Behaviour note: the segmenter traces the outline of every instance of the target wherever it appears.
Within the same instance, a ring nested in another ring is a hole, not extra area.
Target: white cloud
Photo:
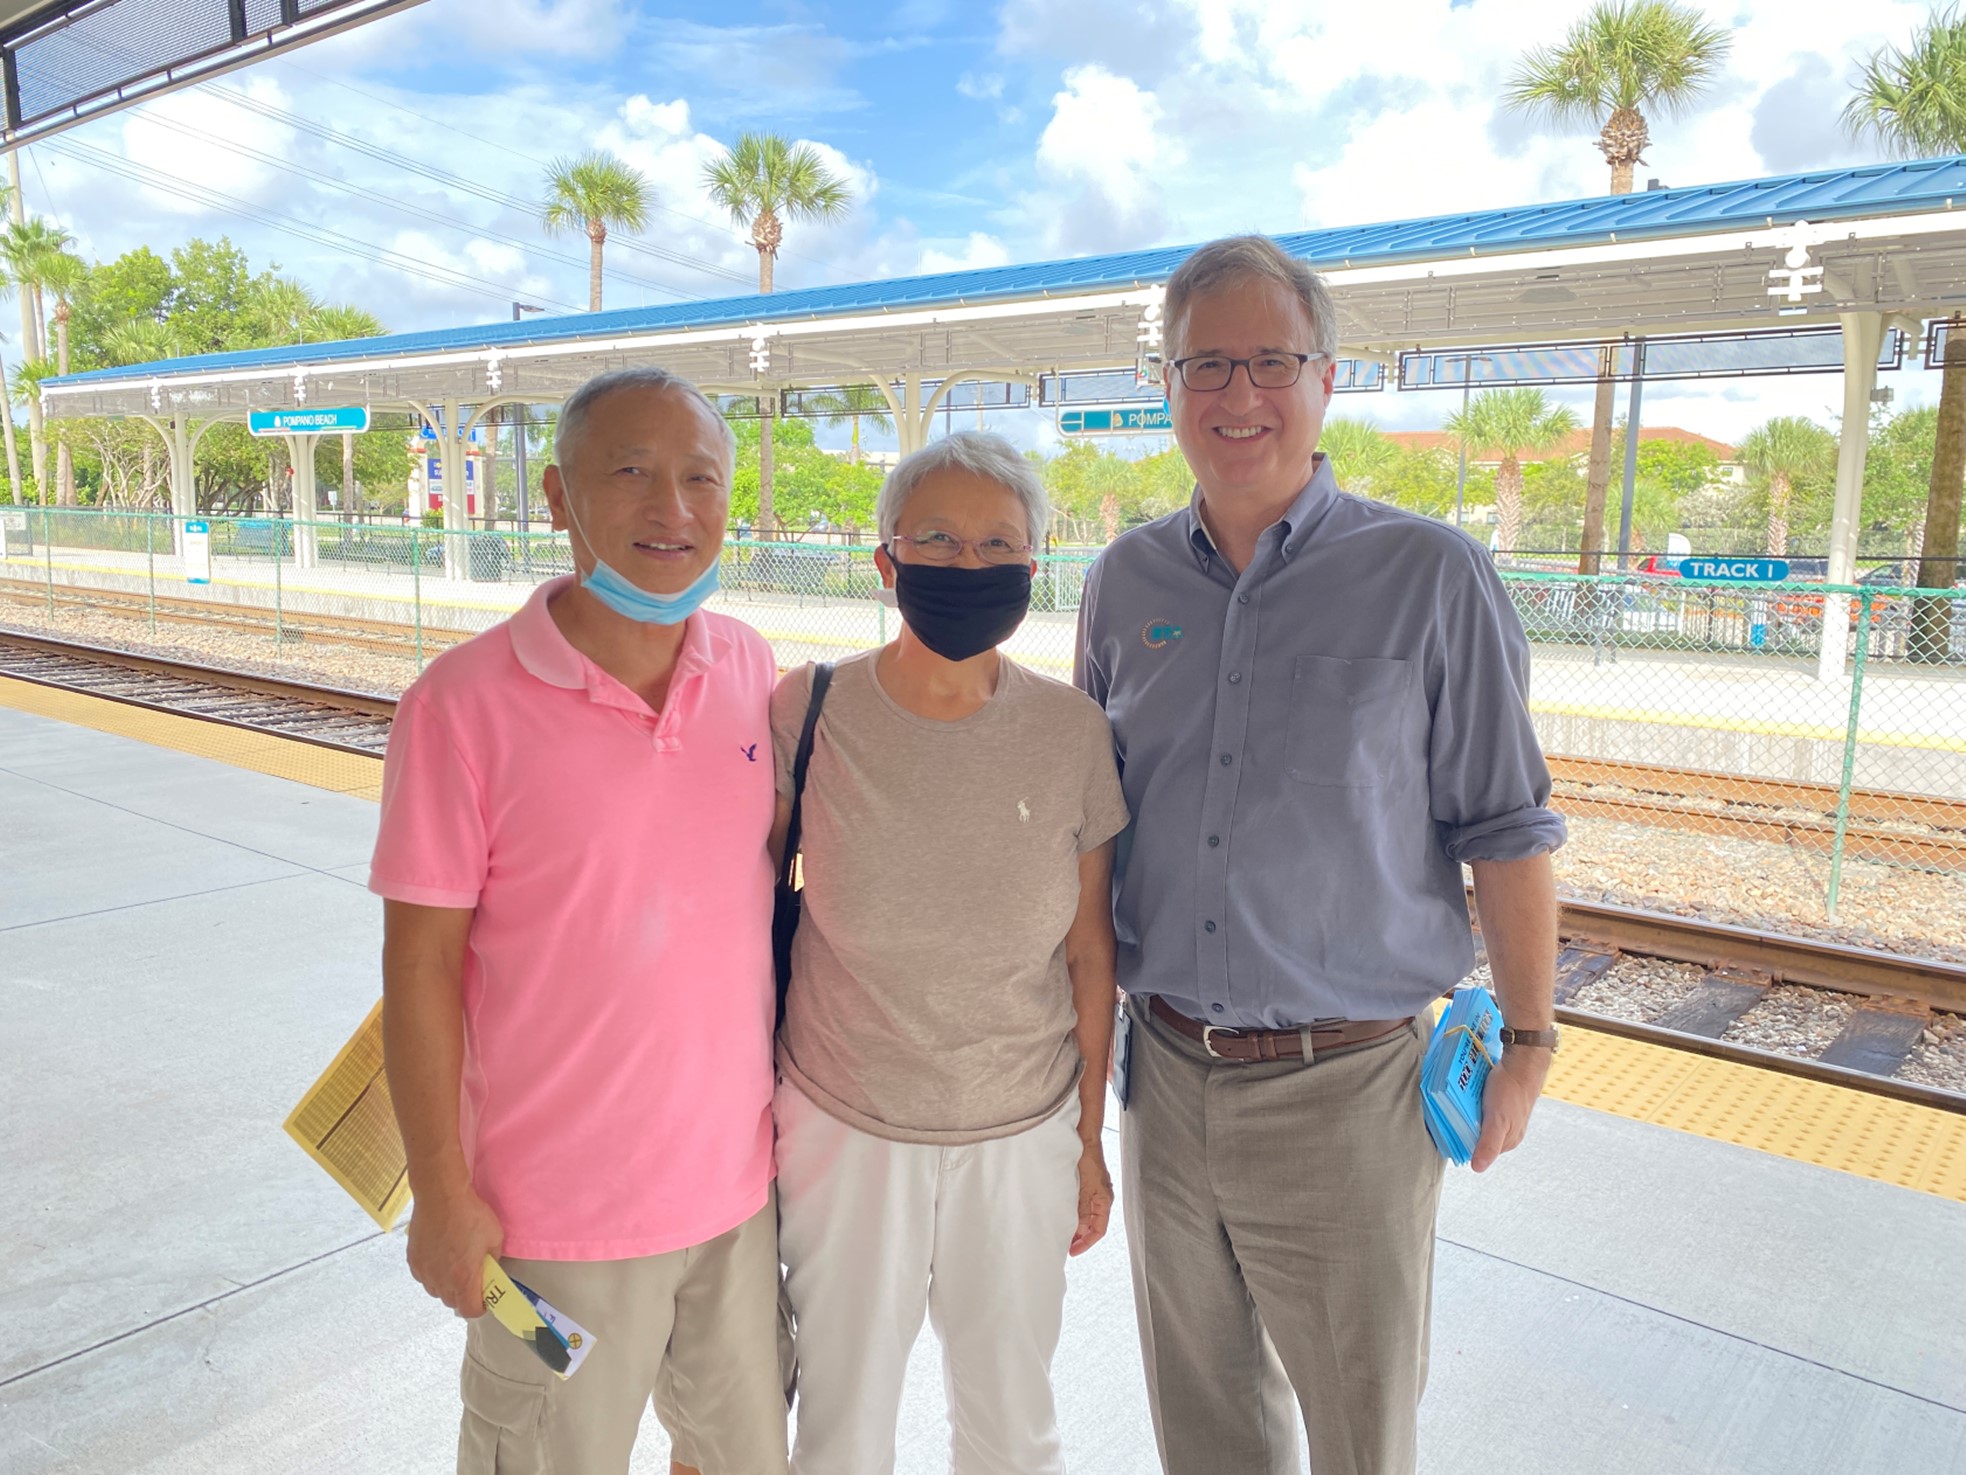
[[[1001,98],[1006,81],[1001,74],[983,74],[965,73],[957,80],[956,89],[959,94],[972,100],[981,101],[995,100]]]
[[[995,267],[1009,264],[1010,252],[998,238],[982,232],[971,232],[966,241],[952,251],[945,251],[936,247],[926,247],[922,252],[918,269],[921,273],[928,274]]]

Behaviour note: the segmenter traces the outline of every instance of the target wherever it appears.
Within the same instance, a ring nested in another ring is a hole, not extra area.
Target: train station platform
[[[0,680],[0,1061],[9,1129],[0,1136],[0,1320],[15,1329],[0,1352],[0,1469],[11,1475],[238,1475],[447,1471],[453,1467],[461,1329],[408,1278],[400,1236],[383,1236],[279,1130],[285,1113],[371,1006],[379,989],[380,906],[362,887],[375,823],[374,762]],[[1485,1176],[1451,1171],[1440,1220],[1432,1372],[1422,1414],[1422,1469],[1433,1473],[1966,1475],[1966,1142],[1957,1119],[1733,1067],[1651,1059],[1640,1046],[1580,1032],[1526,1145]],[[1149,1475],[1156,1467],[1135,1338],[1123,1226],[1074,1265],[1055,1377],[1073,1475]],[[937,1360],[929,1336],[917,1348],[899,1442],[901,1475],[937,1475],[948,1468]],[[661,1475],[667,1452],[652,1419],[634,1469]],[[1805,1087],[1772,1112],[1755,1101]]]

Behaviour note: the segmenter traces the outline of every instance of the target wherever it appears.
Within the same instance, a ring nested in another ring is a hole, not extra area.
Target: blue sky
[[[610,147],[650,176],[661,208],[643,241],[610,243],[608,305],[726,294],[755,279],[755,253],[701,193],[701,167],[742,129],[767,128],[814,142],[852,183],[858,206],[843,224],[792,229],[777,277],[786,286],[1205,239],[1227,231],[1354,223],[1601,194],[1608,171],[1586,135],[1558,135],[1499,106],[1504,78],[1527,42],[1558,36],[1585,7],[1577,0],[1391,0],[1340,8],[1324,0],[909,0],[896,6],[678,4],[670,0],[432,0],[395,18],[86,126],[29,153],[29,204],[58,217],[93,258],[224,234],[329,298],[363,305],[394,329],[504,318],[514,297],[567,309],[585,305],[585,240],[547,240],[529,212],[553,156]],[[1928,7],[1903,0],[1741,0],[1708,9],[1736,38],[1725,76],[1687,117],[1657,120],[1641,176],[1680,185],[1859,162],[1875,155],[1841,135],[1835,120],[1859,60],[1879,43],[1907,41]],[[1647,392],[1647,418],[1733,439],[1768,413],[1824,414],[1839,398],[1835,378],[1673,387]],[[1433,424],[1451,408],[1439,395],[1387,394],[1345,400],[1345,409],[1399,427]],[[1901,403],[1937,397],[1926,375],[1895,376]]]

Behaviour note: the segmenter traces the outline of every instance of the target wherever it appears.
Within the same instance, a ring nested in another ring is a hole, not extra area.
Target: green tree
[[[1318,446],[1332,465],[1335,476],[1344,490],[1372,497],[1377,477],[1397,460],[1400,448],[1368,420],[1334,416],[1324,422]]]
[[[1834,464],[1838,439],[1827,429],[1803,417],[1775,417],[1755,429],[1741,442],[1740,457],[1765,491],[1767,506],[1767,551],[1778,558],[1788,552],[1791,512],[1797,487],[1821,478]]]
[[[779,489],[782,524],[796,532],[812,526],[815,515],[837,528],[862,529],[873,526],[875,502],[884,477],[878,467],[852,464],[816,446],[812,421],[794,418],[780,426]],[[761,535],[766,531],[759,519],[762,421],[754,416],[732,420],[738,443],[738,459],[732,487],[731,519],[754,524]]]
[[[73,359],[78,370],[143,360],[112,360],[104,344],[108,336],[125,325],[142,319],[161,326],[167,316],[174,280],[169,262],[146,247],[139,247],[112,261],[92,267],[87,290],[74,305],[71,327]]]
[[[312,341],[310,330],[320,306],[307,288],[295,281],[265,274],[253,282],[248,301],[252,321],[249,331],[267,346],[286,346]]]
[[[1378,500],[1433,518],[1448,518],[1455,508],[1458,471],[1457,458],[1440,450],[1400,448],[1395,457],[1373,475],[1369,494]],[[1464,494],[1466,506],[1492,505],[1494,498],[1494,473],[1486,468],[1469,467]]]
[[[1659,0],[1598,0],[1559,43],[1528,51],[1511,77],[1504,99],[1509,107],[1546,118],[1561,127],[1589,125],[1599,129],[1597,145],[1611,169],[1611,194],[1626,194],[1650,137],[1646,113],[1670,117],[1687,109],[1714,81],[1732,44],[1725,29],[1709,24],[1700,10]],[[1615,385],[1608,377],[1598,384],[1594,405],[1579,572],[1595,573],[1604,537]]]
[[[1517,548],[1522,526],[1522,457],[1550,451],[1577,428],[1576,415],[1566,406],[1551,404],[1541,389],[1525,388],[1485,390],[1473,397],[1466,409],[1451,416],[1444,427],[1467,445],[1471,453],[1490,453],[1499,459],[1495,486],[1498,550],[1508,552]]]
[[[1939,410],[1935,405],[1908,408],[1894,415],[1880,414],[1874,422],[1865,467],[1863,502],[1865,521],[1884,524],[1895,530],[1899,550],[1914,558],[1922,552]]]
[[[775,263],[783,242],[785,221],[824,221],[844,216],[852,203],[847,184],[831,172],[815,149],[771,133],[745,132],[724,155],[706,164],[702,180],[713,202],[729,213],[739,228],[747,228],[759,258],[759,292],[772,292]],[[761,423],[760,460],[760,527],[773,520],[774,446],[773,418],[768,405]]]
[[[583,231],[590,244],[589,311],[601,311],[603,300],[603,252],[610,228],[639,232],[647,228],[653,204],[653,189],[644,175],[608,151],[595,151],[581,156],[557,158],[550,164],[545,178],[546,196],[540,207],[542,225],[551,236]]]
[[[1876,140],[1888,153],[1907,158],[1966,153],[1966,19],[1956,7],[1933,15],[1907,48],[1883,47],[1870,57],[1842,118],[1851,133]],[[1955,312],[1948,320],[1918,582],[1923,587],[1950,589],[1958,579],[1963,486],[1966,482],[1966,312]],[[1916,603],[1909,647],[1914,659],[1941,661],[1949,658],[1951,601],[1929,598]]]
[[[216,244],[194,238],[171,254],[172,285],[166,317],[186,354],[212,353],[261,346],[254,333],[260,321],[251,308],[255,284],[244,252],[222,237]]]

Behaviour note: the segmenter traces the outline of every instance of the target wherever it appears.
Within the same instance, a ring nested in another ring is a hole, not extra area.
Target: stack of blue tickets
[[[1459,987],[1436,1024],[1423,1060],[1421,1090],[1425,1121],[1430,1135],[1443,1156],[1459,1166],[1470,1161],[1481,1131],[1483,1094],[1489,1071],[1501,1054],[1501,1010],[1488,990],[1479,986]]]

